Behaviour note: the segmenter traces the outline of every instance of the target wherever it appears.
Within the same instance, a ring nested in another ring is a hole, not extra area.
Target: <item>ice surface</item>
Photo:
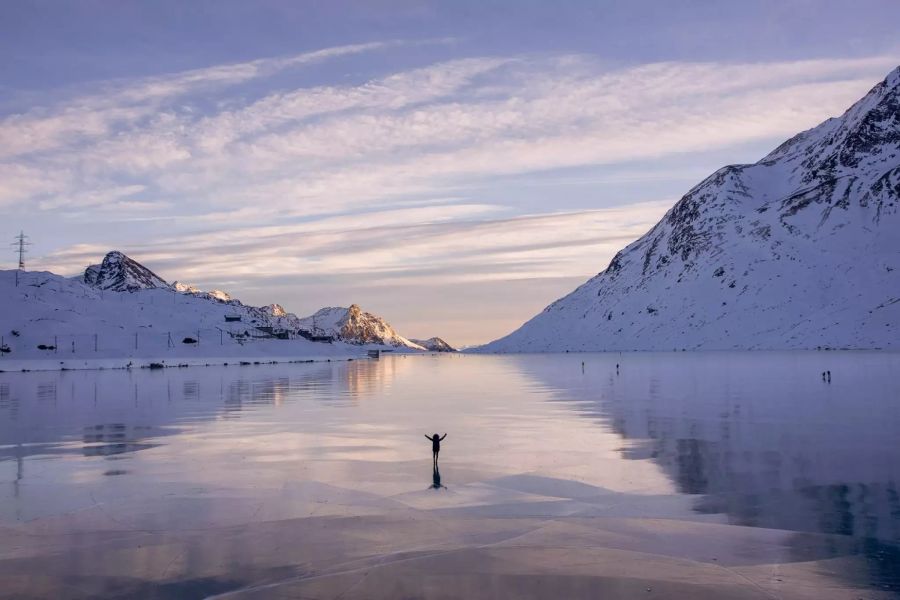
[[[900,589],[900,532],[897,485],[900,476],[897,353],[675,353],[626,355],[398,356],[369,361],[160,370],[0,373],[0,597],[161,597],[446,598],[618,598],[890,598]],[[430,446],[422,434],[447,431],[440,458],[440,487],[434,487]]]

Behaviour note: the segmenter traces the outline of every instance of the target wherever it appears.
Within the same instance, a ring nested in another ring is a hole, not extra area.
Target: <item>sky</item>
[[[900,3],[894,0],[662,1],[281,1],[25,1],[0,3],[0,240],[24,230],[32,243],[26,266],[74,276],[112,249],[122,250],[167,280],[226,290],[247,304],[279,303],[302,317],[324,306],[358,305],[385,318],[405,337],[441,337],[458,346],[483,343],[506,334],[607,266],[614,253],[647,231],[692,186],[725,164],[755,162],[789,136],[839,114],[900,63]],[[12,245],[0,268],[16,267]]]

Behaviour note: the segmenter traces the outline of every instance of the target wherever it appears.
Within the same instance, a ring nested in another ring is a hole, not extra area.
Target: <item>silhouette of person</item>
[[[438,455],[440,451],[440,442],[447,437],[446,432],[442,437],[436,433],[431,436],[425,435],[426,438],[432,441],[433,458],[433,462],[435,471],[437,471],[438,459]]]

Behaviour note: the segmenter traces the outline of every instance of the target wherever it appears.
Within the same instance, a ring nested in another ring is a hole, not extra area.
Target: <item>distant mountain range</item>
[[[606,269],[508,335],[479,349],[488,352],[735,349],[900,348],[900,101],[900,67],[843,114],[791,138],[755,164],[727,166],[717,171],[684,195],[648,233],[616,254]]]
[[[449,345],[439,338],[430,338],[427,345],[414,342],[398,334],[383,318],[361,310],[355,303],[348,308],[336,307],[323,308],[309,317],[299,318],[276,303],[263,307],[248,307],[221,290],[203,291],[191,285],[177,282],[170,284],[141,264],[118,251],[111,251],[104,258],[101,264],[88,266],[81,278],[85,284],[98,289],[120,292],[132,292],[149,289],[166,289],[196,297],[231,304],[235,309],[248,311],[252,318],[268,327],[284,331],[297,331],[318,341],[335,340],[358,345],[370,344],[424,351],[428,350],[441,351],[454,351]]]
[[[400,335],[383,318],[363,311],[356,305],[346,308],[325,308],[306,318],[299,318],[276,303],[260,307],[248,306],[221,290],[203,291],[193,286],[177,282],[170,284],[149,269],[119,251],[112,251],[98,264],[89,266],[79,277],[67,278],[44,272],[20,272],[17,279],[14,271],[0,271],[0,358],[99,358],[201,355],[197,347],[203,345],[203,355],[228,353],[265,355],[272,352],[327,356],[359,352],[366,348],[407,351],[445,350],[449,345],[436,337],[434,345],[418,344]]]

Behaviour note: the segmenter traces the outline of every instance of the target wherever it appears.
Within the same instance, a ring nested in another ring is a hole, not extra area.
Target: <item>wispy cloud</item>
[[[406,279],[439,278],[443,283],[482,280],[578,276],[584,274],[584,256],[609,259],[617,249],[648,230],[671,205],[670,199],[598,210],[501,217],[496,206],[472,204],[441,205],[326,218],[306,223],[252,227],[222,231],[191,239],[164,239],[132,245],[129,251],[171,279],[215,282],[237,277],[329,277],[376,280],[384,286]],[[108,250],[97,244],[83,244],[65,249],[43,258],[44,267],[73,273]]]
[[[214,87],[245,81],[291,65],[380,48],[377,43],[326,50],[306,55],[211,68],[117,86],[115,93],[72,98],[68,103],[5,118],[0,124],[0,149],[6,156],[5,169],[18,169],[16,186],[47,208],[79,207],[81,198],[93,198],[86,188],[106,190],[132,184],[145,187],[144,201],[170,202],[191,197],[191,213],[264,205],[273,213],[304,215],[344,210],[387,198],[448,192],[467,178],[650,158],[788,135],[844,108],[895,62],[890,58],[739,65],[663,63],[609,71],[585,57],[520,58],[477,58],[444,62],[348,86],[328,85],[273,91],[237,107],[234,98],[222,108],[208,109],[209,99],[219,97]],[[49,171],[57,174],[51,186],[42,176]],[[0,201],[12,195],[0,189]]]
[[[125,80],[101,82],[96,91],[85,95],[77,95],[46,106],[35,107],[23,113],[11,115],[0,121],[0,158],[9,158],[52,149],[77,143],[88,143],[103,136],[116,134],[118,128],[137,126],[152,129],[159,123],[142,121],[161,110],[164,105],[187,95],[213,91],[277,73],[288,68],[320,62],[334,58],[382,49],[401,42],[379,42],[329,48],[288,57],[262,59],[241,63],[221,65],[187,71],[165,76],[149,77],[138,80]]]

